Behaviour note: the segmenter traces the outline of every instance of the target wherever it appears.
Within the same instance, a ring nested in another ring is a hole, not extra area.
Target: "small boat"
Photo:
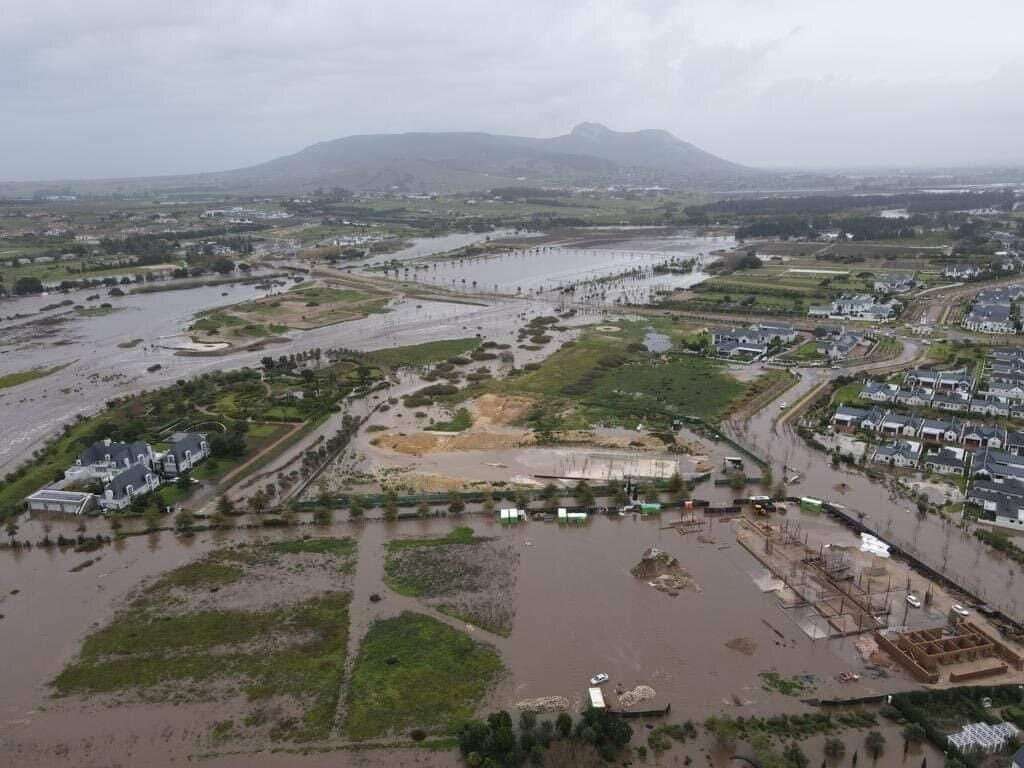
[[[603,684],[609,680],[609,675],[605,673],[599,673],[590,678],[590,684],[593,686],[597,686]]]

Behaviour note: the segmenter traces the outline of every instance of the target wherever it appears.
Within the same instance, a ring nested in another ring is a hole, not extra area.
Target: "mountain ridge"
[[[142,178],[36,183],[50,188],[62,184],[78,190],[105,183],[122,191],[170,189],[180,187],[259,194],[301,193],[319,188],[340,187],[361,192],[470,192],[505,186],[570,185],[582,186],[631,185],[713,188],[744,184],[766,177],[765,173],[722,159],[659,128],[621,133],[596,122],[582,122],[566,134],[545,139],[470,131],[358,134],[314,143],[296,152],[250,166],[219,172]]]

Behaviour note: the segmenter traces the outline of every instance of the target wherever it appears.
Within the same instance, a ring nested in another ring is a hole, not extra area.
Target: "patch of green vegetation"
[[[11,387],[51,375],[67,367],[68,363],[47,368],[43,367],[8,374],[0,376],[0,390]]]
[[[430,617],[405,611],[398,617],[376,621],[366,634],[357,657],[348,694],[345,730],[351,739],[368,739],[414,727],[443,732],[469,718],[503,669],[499,656],[492,648],[478,643],[465,635]]]
[[[256,454],[286,428],[265,423],[270,412],[293,417],[289,419],[313,427],[337,412],[340,401],[354,389],[367,387],[381,376],[378,369],[344,357],[299,376],[296,362],[290,358],[263,359],[264,373],[248,368],[210,373],[163,389],[148,391],[109,402],[108,407],[98,414],[66,427],[64,431],[0,482],[0,519],[17,513],[25,496],[63,476],[82,450],[94,442],[108,438],[118,441],[143,440],[155,445],[171,430],[208,429],[213,464],[201,463],[192,476],[201,479],[216,479]],[[286,404],[269,393],[266,386],[303,390],[302,399],[288,398]],[[139,497],[143,505],[157,502],[156,494]],[[264,459],[263,455],[246,469],[255,472]],[[288,447],[282,443],[270,453]],[[287,412],[273,411],[278,408],[289,408]],[[302,437],[300,429],[294,439]]]
[[[486,391],[530,397],[538,402],[527,419],[539,434],[549,434],[558,430],[584,428],[598,423],[635,428],[638,423],[667,430],[675,418],[692,415],[714,422],[746,392],[746,386],[728,375],[721,363],[686,352],[682,346],[690,337],[679,327],[655,327],[671,334],[674,346],[665,354],[652,356],[641,343],[649,323],[621,322],[621,332],[611,336],[590,328],[574,343],[565,345],[537,367],[510,378],[484,385]]]
[[[246,324],[243,320],[225,312],[219,311],[214,311],[201,316],[191,325],[190,330],[195,331],[200,331],[212,334],[217,333],[222,328],[228,326],[240,326]]]
[[[347,641],[349,596],[340,592],[323,595],[286,608],[262,612],[232,611],[205,611],[182,615],[159,615],[147,609],[130,609],[118,615],[111,624],[86,638],[79,656],[52,681],[57,695],[90,694],[146,689],[149,697],[161,700],[171,694],[160,687],[188,680],[190,693],[200,698],[213,694],[203,691],[203,684],[222,679],[239,679],[249,700],[285,695],[294,697],[304,705],[303,715],[278,734],[281,738],[304,740],[324,738],[329,734],[337,705]],[[265,643],[268,636],[275,636],[274,643]]]
[[[274,554],[328,554],[341,558],[350,557],[355,554],[357,546],[356,541],[347,537],[342,538],[315,538],[276,542],[266,545],[266,550]]]
[[[818,350],[818,341],[812,340],[804,343],[784,355],[785,358],[801,362],[815,362],[824,359],[824,355]]]
[[[469,429],[473,423],[472,417],[468,409],[464,408],[459,408],[452,419],[433,424],[430,429],[434,431],[451,432],[460,432]]]
[[[133,599],[111,622],[85,638],[77,658],[52,681],[55,696],[136,692],[147,701],[217,700],[227,683],[231,690],[240,690],[252,701],[281,696],[292,697],[301,708],[301,716],[281,719],[271,728],[271,738],[305,741],[328,736],[336,713],[347,645],[349,595],[343,591],[328,592],[297,603],[264,610],[209,609],[185,610],[187,595],[215,591],[244,579],[252,566],[278,566],[280,555],[322,554],[343,561],[355,554],[354,540],[322,538],[280,542],[223,549],[167,573]]]
[[[472,528],[465,526],[461,526],[454,529],[444,537],[397,539],[390,540],[386,545],[389,552],[410,548],[442,546],[450,544],[471,544],[486,540],[486,538],[475,536]]]
[[[863,388],[862,382],[857,381],[852,381],[837,388],[833,393],[831,401],[834,405],[852,405],[860,403],[859,393]]]
[[[402,367],[417,367],[444,361],[449,358],[461,355],[476,349],[480,345],[480,340],[476,338],[463,338],[437,341],[414,345],[378,350],[368,353],[367,358],[372,364],[393,368]]]
[[[837,732],[845,728],[863,729],[877,725],[877,717],[872,713],[861,710],[831,713],[784,714],[768,717],[755,716],[734,718],[726,716],[713,716],[707,719],[704,724],[706,729],[721,741],[749,740],[753,737],[759,735],[786,740],[792,739],[799,740],[807,739],[819,734],[828,734]]]
[[[781,675],[776,672],[771,671],[758,674],[761,680],[762,688],[767,691],[774,691],[789,696],[797,696],[814,688],[814,684],[807,679],[796,677],[788,678]]]
[[[173,588],[193,589],[225,586],[239,580],[244,575],[244,570],[236,564],[218,562],[210,557],[173,570],[163,576],[146,590],[147,593],[163,592]]]

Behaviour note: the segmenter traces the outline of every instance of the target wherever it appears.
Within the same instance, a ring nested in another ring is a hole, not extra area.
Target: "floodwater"
[[[500,650],[509,672],[483,708],[511,708],[522,699],[554,695],[581,703],[591,675],[605,671],[612,679],[605,689],[614,706],[616,688],[649,685],[657,691],[653,706],[672,705],[673,719],[700,718],[722,710],[745,714],[801,710],[798,700],[762,690],[757,674],[771,669],[785,675],[811,674],[821,682],[815,695],[863,695],[907,687],[901,676],[844,686],[834,681],[836,673],[858,668],[846,641],[813,641],[798,627],[797,620],[754,584],[764,569],[734,541],[730,523],[714,522],[701,538],[660,528],[679,514],[669,512],[660,519],[596,516],[580,528],[533,522],[510,528],[480,517],[335,524],[333,535],[353,535],[359,540],[359,561],[353,579],[351,654],[372,621],[408,609],[423,610],[466,632],[469,628],[388,591],[382,582],[384,543],[393,537],[441,534],[459,524],[471,524],[478,534],[502,537],[519,551],[520,564],[506,596],[517,608],[512,636],[503,639],[477,629],[470,633]],[[258,531],[206,532],[185,540],[166,533],[132,538],[88,555],[39,550],[0,555],[0,583],[6,596],[0,604],[5,661],[0,681],[5,693],[0,709],[0,736],[7,755],[20,754],[19,765],[93,764],[80,761],[90,744],[94,755],[115,763],[129,755],[136,764],[165,764],[199,749],[212,716],[210,706],[133,706],[122,710],[47,699],[46,684],[74,654],[85,633],[109,620],[117,606],[139,581],[191,560],[226,542],[299,535],[295,532]],[[674,554],[699,587],[670,597],[628,573],[650,545]],[[746,637],[757,647],[750,656],[727,648],[725,642]],[[69,570],[85,559],[100,557],[97,563],[75,574]],[[66,745],[69,753],[60,760],[56,744]],[[378,604],[368,600],[374,591],[385,596]],[[229,702],[220,717],[234,712]]]
[[[88,318],[69,313],[65,324],[44,330],[23,328],[27,320],[0,322],[8,346],[0,345],[0,374],[65,364],[69,366],[57,374],[0,391],[0,421],[5,439],[0,440],[0,472],[13,468],[59,428],[76,417],[95,413],[108,400],[147,388],[152,389],[209,371],[254,366],[265,354],[286,354],[314,348],[343,347],[366,350],[479,334],[495,339],[509,337],[523,315],[551,314],[563,298],[553,294],[519,299],[481,298],[479,305],[409,299],[394,301],[386,313],[303,332],[288,332],[288,342],[268,346],[266,351],[240,352],[225,356],[178,356],[171,348],[197,312],[258,297],[266,293],[252,285],[239,284],[117,297],[102,297],[101,302],[109,301],[117,311],[105,316]],[[509,281],[516,270],[543,284],[553,284],[561,260],[555,258],[536,258],[527,263],[513,258],[508,264],[498,259],[495,263]],[[400,258],[420,258],[486,239],[486,235],[461,234],[418,240]],[[726,240],[682,235],[665,239],[672,254],[687,254],[721,247]],[[64,300],[60,295],[9,300],[0,304],[5,316],[36,311],[43,305]],[[659,276],[627,281],[610,291],[648,291],[647,282],[698,279],[696,274]],[[588,259],[629,262],[630,257],[592,248],[579,254],[581,269]],[[67,297],[84,305],[88,290]],[[117,345],[141,338],[139,345],[126,349]],[[460,281],[472,273],[455,271]],[[459,270],[454,261],[443,268]]]
[[[1018,579],[1024,584],[1024,574],[1020,566],[980,542],[972,535],[934,515],[920,518],[912,501],[894,493],[887,484],[870,480],[862,471],[832,467],[824,453],[808,446],[796,433],[791,424],[778,425],[780,401],[795,402],[831,372],[805,370],[801,381],[747,422],[733,425],[733,430],[738,438],[772,460],[776,478],[781,478],[784,464],[790,475],[795,471],[801,474],[800,482],[789,487],[790,495],[808,495],[831,501],[857,513],[885,539],[894,543],[1018,620],[1024,620],[1024,594],[1015,586]],[[918,348],[912,340],[904,339],[904,358],[912,358]]]
[[[480,293],[534,294],[559,293],[575,285],[577,302],[584,296],[598,298],[604,303],[643,303],[655,292],[683,289],[708,279],[701,267],[712,259],[710,252],[733,244],[733,239],[724,237],[701,237],[691,233],[663,237],[629,240],[612,245],[582,248],[556,245],[544,245],[491,255],[456,259],[424,259],[403,267],[400,274],[406,278],[433,285]],[[694,262],[695,268],[690,273],[662,273],[654,271],[656,266]],[[581,284],[591,284],[591,291],[581,290]]]
[[[514,230],[505,229],[492,232],[480,233],[454,233],[437,237],[412,238],[408,247],[397,251],[372,257],[360,263],[360,267],[374,266],[395,261],[405,261],[429,256],[492,240],[496,240],[513,236],[520,237],[529,237],[532,233],[518,232]]]

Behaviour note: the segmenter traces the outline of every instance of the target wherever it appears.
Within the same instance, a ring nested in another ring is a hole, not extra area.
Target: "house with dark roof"
[[[892,402],[899,390],[898,386],[892,383],[871,381],[866,381],[859,394],[859,398],[876,402]]]
[[[139,441],[129,443],[115,442],[109,439],[94,443],[84,450],[77,458],[74,464],[65,471],[65,479],[71,482],[97,480],[105,482],[135,464],[142,464],[148,468],[153,468],[154,456],[152,449],[147,443]]]
[[[118,474],[105,484],[103,495],[100,504],[105,509],[122,509],[130,504],[133,498],[155,491],[160,486],[160,480],[155,471],[142,464],[135,464]]]
[[[973,423],[969,423],[962,430],[961,441],[965,447],[974,449],[986,447],[998,449],[1004,448],[1006,439],[1006,430],[1002,426]]]
[[[190,470],[211,454],[206,433],[189,432],[191,433],[174,433],[169,439],[169,447],[160,459],[160,470],[166,477],[176,477]]]
[[[966,452],[963,448],[949,447],[942,447],[924,455],[922,462],[926,469],[937,474],[952,476],[963,476],[966,466]]]
[[[920,443],[907,440],[899,440],[891,443],[879,446],[872,457],[873,462],[904,468],[911,468],[916,467],[921,456],[922,448]]]
[[[852,432],[860,428],[864,419],[868,417],[870,412],[867,410],[844,405],[837,408],[832,418],[832,424],[837,431]]]
[[[972,463],[971,472],[971,477],[994,481],[998,483],[1013,480],[1024,481],[1024,456],[1015,456],[1005,451],[986,447],[977,452]]]
[[[929,443],[958,443],[963,426],[958,420],[945,420],[925,419],[922,423],[918,434],[922,440]]]

